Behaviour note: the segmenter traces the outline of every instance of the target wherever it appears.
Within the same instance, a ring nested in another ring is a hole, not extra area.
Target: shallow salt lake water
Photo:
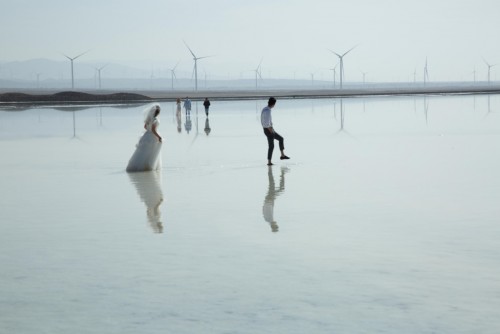
[[[127,174],[124,170],[142,130],[142,106],[123,108],[105,106],[79,110],[42,108],[17,111],[0,110],[0,333],[498,333],[500,326],[500,95],[484,96],[418,97],[306,100],[279,100],[272,114],[276,130],[285,138],[286,152],[292,159],[282,163],[276,146],[273,168],[266,167],[267,143],[259,122],[260,112],[266,101],[212,102],[208,124],[201,102],[191,111],[191,131],[184,113],[178,125],[173,103],[161,103],[160,132],[165,140],[162,149],[163,167],[159,173]]]

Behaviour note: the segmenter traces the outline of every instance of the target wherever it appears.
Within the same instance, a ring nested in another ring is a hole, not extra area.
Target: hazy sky
[[[327,69],[336,65],[337,59],[328,49],[342,53],[357,45],[344,59],[347,80],[362,80],[362,72],[366,72],[366,79],[375,81],[398,80],[413,80],[413,73],[417,70],[417,80],[421,80],[426,57],[431,80],[472,80],[475,68],[478,80],[486,79],[487,69],[483,57],[491,64],[499,64],[492,68],[491,78],[500,80],[500,47],[497,36],[500,32],[500,2],[496,0],[343,0],[258,0],[244,1],[214,0],[210,1],[128,0],[0,0],[0,62],[41,58],[63,60],[62,52],[74,57],[87,50],[92,50],[78,60],[82,62],[114,62],[157,69],[169,69],[179,62],[178,70],[190,73],[193,63],[183,40],[188,43],[197,56],[215,55],[199,62],[199,71],[205,71],[212,76],[250,77],[262,58],[262,74],[266,77],[310,78],[312,72],[317,79],[329,79],[333,73]]]

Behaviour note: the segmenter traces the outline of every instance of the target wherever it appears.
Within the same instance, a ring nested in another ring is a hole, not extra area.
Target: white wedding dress
[[[139,140],[138,144],[136,145],[136,149],[129,161],[126,171],[129,172],[139,172],[156,170],[161,169],[161,148],[162,144],[153,133],[152,129],[154,125],[158,130],[159,124],[159,120],[155,117],[150,121],[146,123],[146,131]]]

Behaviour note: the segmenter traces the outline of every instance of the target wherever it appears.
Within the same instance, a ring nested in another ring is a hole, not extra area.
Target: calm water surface
[[[329,100],[279,100],[273,112],[274,127],[284,138],[289,161],[280,162],[276,151],[272,169],[266,166],[267,143],[258,119],[265,101],[223,102],[213,101],[208,119],[200,102],[189,117],[176,118],[174,103],[161,103],[160,132],[164,139],[161,172],[128,174],[124,170],[142,131],[142,106],[10,110],[0,110],[0,199],[0,333],[478,333],[497,333],[500,329],[500,157],[500,96],[417,97]]]

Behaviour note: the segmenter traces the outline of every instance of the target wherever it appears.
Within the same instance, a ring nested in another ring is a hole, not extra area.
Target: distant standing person
[[[272,160],[272,156],[274,148],[274,140],[278,140],[281,153],[280,160],[291,159],[284,154],[284,141],[283,137],[274,130],[272,121],[271,110],[276,105],[276,100],[274,97],[270,97],[268,101],[268,105],[262,110],[261,115],[261,122],[263,129],[268,141],[268,152],[267,156],[268,162],[268,166],[273,165]]]
[[[191,107],[191,101],[187,96],[184,102],[184,106],[186,114],[186,115],[190,115]]]
[[[206,116],[208,116],[209,112],[210,102],[208,99],[209,98],[205,98],[203,105],[204,105],[205,109]]]

